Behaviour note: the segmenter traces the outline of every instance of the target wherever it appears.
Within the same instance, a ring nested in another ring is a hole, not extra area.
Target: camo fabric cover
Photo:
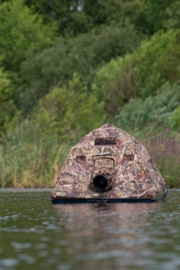
[[[93,131],[80,140],[71,150],[61,169],[53,188],[51,195],[52,201],[58,199],[81,199],[95,198],[130,199],[146,199],[159,200],[164,198],[167,192],[167,187],[165,182],[148,153],[144,146],[133,137],[124,131],[109,124],[107,124]],[[104,192],[98,192],[92,188],[92,179],[96,174],[107,173],[111,179],[110,187]]]

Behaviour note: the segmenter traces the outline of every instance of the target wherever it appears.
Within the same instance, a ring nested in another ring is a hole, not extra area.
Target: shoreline
[[[49,192],[53,189],[51,188],[0,188],[0,193],[3,192],[35,192],[37,191],[40,192],[38,191],[43,192]]]

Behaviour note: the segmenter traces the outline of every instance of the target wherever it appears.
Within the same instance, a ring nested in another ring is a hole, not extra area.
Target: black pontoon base
[[[51,200],[53,204],[68,204],[85,203],[151,203],[156,201],[158,200],[152,199],[125,199],[115,199],[104,198],[100,199],[61,199]]]

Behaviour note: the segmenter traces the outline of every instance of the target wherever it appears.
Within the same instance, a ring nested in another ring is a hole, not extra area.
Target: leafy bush
[[[85,92],[85,88],[81,82],[78,75],[75,73],[67,88],[55,88],[42,99],[41,98],[38,108],[33,113],[30,119],[21,120],[21,115],[16,114],[12,121],[6,124],[6,129],[4,133],[1,133],[0,150],[0,187],[10,186],[17,187],[33,187],[52,186],[53,182],[56,178],[62,164],[72,145],[93,129],[97,128],[103,124],[103,115],[102,104],[98,104],[96,100],[92,95],[88,96]]]
[[[25,0],[25,3],[43,16],[45,22],[54,20],[57,22],[59,29],[59,33],[64,35],[68,32],[72,33],[75,35],[86,32],[95,27],[105,24],[107,25],[113,22],[118,23],[121,21],[128,19],[131,23],[135,25],[136,30],[140,31],[149,35],[153,34],[160,29],[165,28],[165,22],[167,22],[169,17],[173,18],[166,9],[174,10],[178,10],[179,6],[175,5],[180,1],[174,0],[126,0],[105,0],[107,1],[99,0],[75,0],[71,1],[57,0],[50,1],[46,0]],[[176,19],[176,22],[178,19],[178,15]]]
[[[173,28],[173,29],[178,28],[180,28],[180,19],[179,21],[180,13],[180,1],[173,1],[166,9],[166,20],[164,20],[164,27],[168,29]]]
[[[55,86],[60,87],[68,84],[68,82],[72,77],[73,73],[76,72],[80,75],[81,80],[85,82],[87,86],[91,84],[96,71],[105,64],[109,62],[111,58],[123,55],[127,52],[131,51],[140,44],[141,37],[136,32],[133,26],[128,24],[124,27],[116,26],[109,26],[111,27],[104,26],[98,30],[94,30],[87,34],[80,35],[76,38],[58,38],[53,47],[50,48],[43,51],[34,57],[30,54],[28,59],[21,65],[21,73],[20,75],[24,81],[24,85],[17,88],[19,103],[20,101],[19,107],[25,111],[30,110],[33,106],[37,104],[39,99],[43,97],[49,90],[51,88]]]
[[[0,67],[0,130],[1,130],[4,124],[5,120],[8,120],[13,114],[15,110],[15,106],[11,97],[13,90],[13,88],[10,79],[6,73],[4,72],[2,67]]]
[[[43,25],[42,19],[38,14],[33,14],[29,8],[25,6],[23,0],[10,0],[12,1],[0,2],[0,54],[5,55],[4,60],[4,65],[7,70],[15,71],[19,70],[19,66],[22,60],[24,60],[27,52],[30,48],[33,51],[37,52],[50,45],[55,32],[55,27],[52,25]]]
[[[0,187],[15,187],[13,188],[32,187],[36,188],[39,187],[51,187],[56,178],[63,163],[71,147],[71,145],[63,143],[55,134],[50,136],[39,136],[38,130],[32,121],[26,119],[22,122],[17,124],[17,128],[11,128],[10,126],[6,130],[6,134],[2,134],[2,137],[0,145]]]
[[[172,117],[177,110],[176,108],[180,105],[180,84],[171,85],[167,83],[158,91],[157,95],[148,97],[144,100],[140,98],[131,99],[129,103],[123,106],[119,114],[115,117],[115,122],[118,127],[124,129],[129,132],[138,135],[138,136],[152,133],[156,134],[166,127],[173,127]]]
[[[157,33],[148,41],[144,41],[139,48],[138,48],[131,54],[126,55],[124,58],[120,57],[115,60],[111,60],[111,62],[98,71],[92,85],[93,92],[97,96],[98,100],[104,101],[104,107],[108,115],[112,119],[117,114],[120,108],[132,98],[137,97],[146,98],[150,95],[155,95],[160,87],[167,81],[172,83],[178,81],[180,78],[179,62],[180,58],[180,45],[179,41],[180,37],[180,31],[169,30],[167,33]]]
[[[178,129],[180,126],[180,106],[177,106],[177,107],[174,111],[172,115],[172,122],[174,127]]]
[[[61,140],[71,141],[80,139],[82,136],[101,125],[103,120],[103,115],[102,104],[98,104],[95,98],[91,95],[88,97],[85,93],[85,88],[80,81],[78,74],[74,74],[73,79],[69,83],[69,88],[55,88],[42,99],[40,100],[38,109],[34,112],[34,123],[38,128],[40,132],[41,136],[57,134]]]
[[[132,0],[128,1],[120,0],[105,0],[107,1],[99,0],[80,0],[67,1],[61,0],[54,0],[50,2],[47,0],[25,0],[25,3],[30,7],[43,16],[45,22],[55,20],[58,25],[60,35],[66,36],[68,32],[69,33],[74,36],[80,33],[84,33],[88,32],[91,28],[96,28],[102,25],[109,25],[113,22],[117,23],[116,24],[125,19],[131,19],[133,16],[133,20],[135,23],[135,19],[139,14],[139,10],[141,10],[144,5],[141,1],[136,1]]]
[[[143,33],[147,34],[150,36],[161,30],[166,28],[165,22],[168,20],[169,16],[166,10],[178,0],[170,0],[172,1],[166,0],[134,0],[127,0],[129,1],[124,1],[124,13],[125,17],[128,17],[131,23],[135,25],[136,29],[137,29]]]

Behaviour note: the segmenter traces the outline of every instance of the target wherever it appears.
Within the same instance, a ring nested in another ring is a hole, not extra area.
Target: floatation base
[[[158,200],[150,199],[135,199],[129,198],[131,199],[124,198],[126,199],[122,198],[124,199],[63,199],[49,200],[54,204],[69,204],[86,203],[151,203],[156,201]]]

